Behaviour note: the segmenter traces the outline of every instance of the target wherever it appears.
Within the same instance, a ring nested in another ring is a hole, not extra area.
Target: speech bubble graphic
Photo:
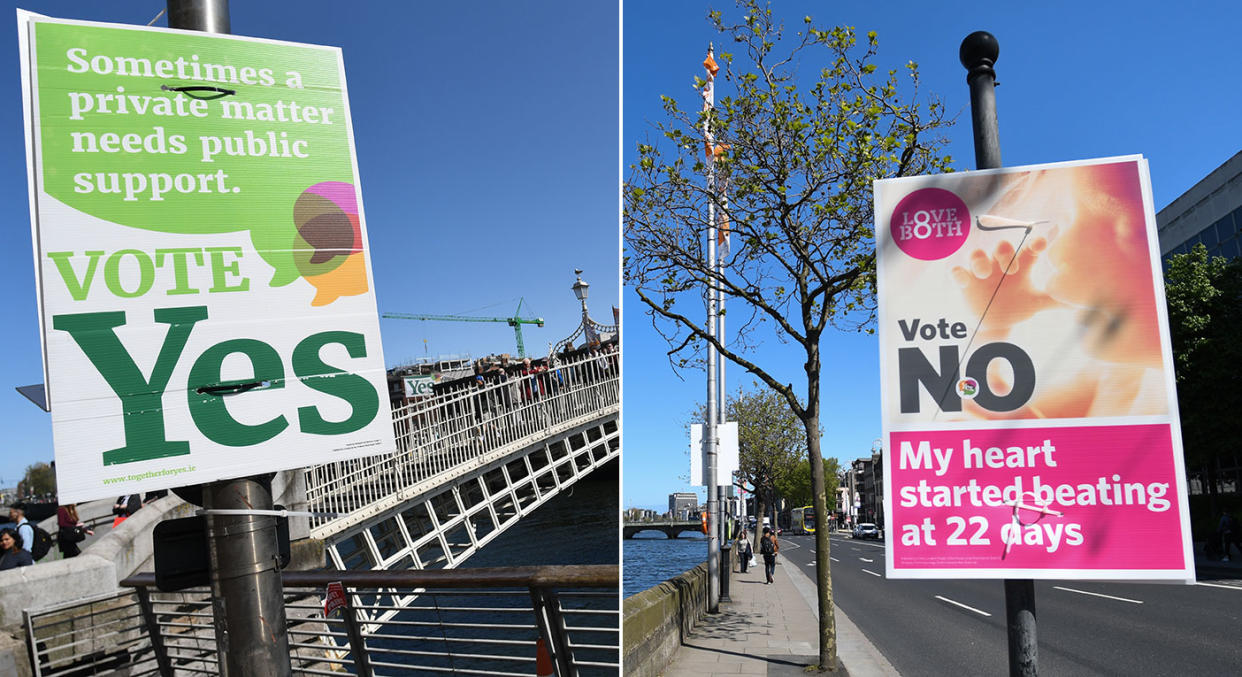
[[[131,228],[190,236],[247,232],[258,256],[272,269],[268,287],[283,287],[304,276],[326,274],[361,249],[347,109],[339,50],[330,48],[221,39],[217,37],[40,22],[35,28],[39,78],[38,136],[41,159],[39,190],[80,212]],[[340,184],[320,195],[333,205],[296,224],[289,213],[310,185]],[[203,100],[177,90],[187,85],[220,85],[230,93]]]
[[[341,263],[336,268],[325,274],[304,277],[318,291],[310,304],[314,307],[328,305],[340,297],[357,295],[366,293],[368,289],[364,252],[341,257]]]
[[[341,182],[321,182],[306,189],[294,205],[294,221],[297,231],[294,246],[299,270],[303,276],[319,275],[328,271],[316,266],[326,263],[340,266],[340,261],[332,262],[339,257],[345,257],[361,251],[362,240],[354,185]]]

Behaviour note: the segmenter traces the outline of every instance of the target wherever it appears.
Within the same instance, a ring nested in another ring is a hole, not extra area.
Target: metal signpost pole
[[[976,162],[976,169],[989,169],[1002,167],[994,90],[996,85],[993,67],[1000,51],[996,37],[984,31],[977,31],[967,36],[960,46],[959,57],[962,64],[968,71]],[[1033,579],[1008,579],[1004,581],[1008,635],[1009,673],[1012,677],[1035,677],[1037,673],[1037,647],[1036,616]]]
[[[278,563],[276,520],[275,516],[246,514],[224,515],[207,513],[213,606],[221,675],[291,676],[282,583]],[[270,477],[252,477],[214,482],[204,487],[203,502],[206,510],[273,510]],[[167,0],[169,27],[215,33],[230,33],[228,0]]]
[[[703,438],[706,460],[706,490],[708,521],[708,613],[718,613],[720,587],[719,574],[720,535],[719,530],[720,520],[717,481],[718,420],[716,379],[717,375],[717,350],[709,343],[707,355],[707,393],[706,412]],[[708,168],[707,187],[709,192],[707,228],[707,241],[708,271],[714,271],[716,266],[716,231],[714,202],[715,180],[712,135],[710,129],[710,113],[714,104],[712,87],[713,71],[709,69],[705,92],[703,129]],[[717,294],[709,282],[705,291],[708,303],[708,333],[712,338],[717,338]],[[712,48],[709,43],[708,60],[712,59]]]
[[[708,349],[706,418],[703,437],[706,453],[706,471],[708,526],[708,590],[708,612],[714,613],[718,612],[719,594],[719,508],[717,480],[717,457],[718,437],[717,433],[716,376],[717,350],[709,344]],[[714,210],[709,204],[708,248],[709,266],[714,266],[716,250],[716,234],[712,218]],[[709,286],[708,293],[708,331],[714,337],[716,333],[716,294]]]

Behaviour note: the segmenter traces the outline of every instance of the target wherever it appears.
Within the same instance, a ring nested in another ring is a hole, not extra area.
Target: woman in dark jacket
[[[766,584],[770,584],[774,582],[774,575],[779,545],[775,531],[769,527],[765,527],[763,531],[763,535],[760,542],[760,551],[764,559]]]
[[[6,528],[0,531],[0,571],[25,566],[29,566],[34,563],[30,552],[22,549],[22,541],[20,536],[14,529]]]
[[[93,531],[86,528],[84,523],[80,521],[76,508],[76,503],[58,507],[58,528],[57,541],[64,558],[76,557],[81,552],[78,543],[85,539],[86,535],[93,535]]]

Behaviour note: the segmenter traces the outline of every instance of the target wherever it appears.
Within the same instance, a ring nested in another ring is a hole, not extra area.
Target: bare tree
[[[669,357],[675,367],[698,366],[709,343],[781,397],[801,424],[809,458],[820,458],[821,338],[830,328],[873,331],[875,270],[872,184],[875,179],[944,171],[951,159],[939,153],[946,142],[940,131],[949,124],[938,101],[919,102],[917,64],[907,63],[904,73],[877,74],[873,61],[879,44],[873,31],[860,46],[853,28],[817,29],[810,17],[790,36],[769,8],[744,0],[742,22],[728,25],[719,11],[708,16],[725,40],[738,44],[742,59],[721,52],[726,77],[737,93],[718,100],[713,114],[684,111],[672,97],[662,97],[666,119],[655,124],[662,141],[641,144],[624,195],[627,281],[670,346]],[[836,654],[827,530],[816,530],[821,670],[836,670]],[[752,351],[760,325],[803,353],[805,379],[797,386],[777,378],[771,369],[778,361]],[[728,220],[732,244],[719,272],[707,265],[704,238],[709,203]],[[707,290],[724,292],[735,338],[726,345],[710,335],[702,304]],[[708,185],[701,128],[705,117],[721,150],[714,171],[728,183],[727,196]],[[827,521],[823,464],[811,464],[814,506],[819,524]]]

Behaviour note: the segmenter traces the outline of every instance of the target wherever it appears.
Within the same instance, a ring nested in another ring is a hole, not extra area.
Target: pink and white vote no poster
[[[1194,581],[1184,465],[1148,164],[1138,155],[1108,159],[877,181],[875,195],[884,448],[883,465],[887,574],[894,578],[1029,578]]]

